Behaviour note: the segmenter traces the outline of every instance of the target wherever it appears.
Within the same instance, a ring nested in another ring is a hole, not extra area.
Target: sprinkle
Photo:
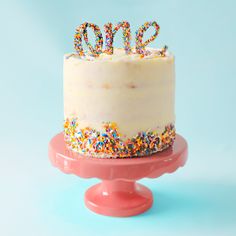
[[[175,128],[173,124],[170,124],[166,126],[164,131],[159,134],[155,131],[139,132],[137,135],[130,139],[122,140],[121,135],[118,130],[117,124],[113,122],[107,122],[102,125],[102,130],[100,131],[87,127],[83,128],[79,128],[79,122],[78,118],[67,118],[64,123],[64,135],[66,143],[69,149],[84,155],[96,157],[117,158],[122,158],[151,155],[156,152],[161,151],[167,148],[173,144],[175,137]]]
[[[166,52],[168,48],[168,47],[166,44],[162,49],[161,48],[159,52],[161,57],[165,57],[166,56]]]
[[[114,28],[112,31],[112,27],[113,27],[112,23],[108,23],[104,25],[104,30],[106,35],[105,48],[104,52],[110,55],[113,54],[113,45],[114,37],[117,31],[121,28],[123,29],[123,35],[124,47],[126,54],[130,54],[131,52],[131,47],[130,43],[131,37],[131,33],[130,26],[129,22],[125,21],[121,22],[119,22]]]
[[[147,22],[139,28],[136,32],[136,53],[144,55],[147,55],[148,53],[149,52],[145,50],[145,47],[151,42],[155,40],[155,39],[158,35],[160,27],[159,26],[155,21],[150,21],[152,22]],[[143,41],[142,43],[144,32],[152,26],[155,28],[155,32],[153,36],[151,36],[151,38],[144,42]]]
[[[85,22],[78,27],[76,28],[76,32],[74,38],[74,45],[75,49],[79,55],[80,56],[85,56],[82,45],[82,35],[84,38],[84,40],[90,51],[91,55],[95,57],[100,56],[98,55],[102,53],[103,39],[102,34],[99,27],[96,25],[92,23]],[[95,50],[89,41],[88,38],[87,27],[93,28],[92,29],[96,37],[96,39]]]

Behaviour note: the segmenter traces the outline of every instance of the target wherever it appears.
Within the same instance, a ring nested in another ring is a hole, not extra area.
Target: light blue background
[[[0,66],[0,94],[1,116],[0,157],[1,183],[0,202],[0,234],[8,236],[25,235],[25,236],[70,235],[96,236],[105,235],[118,236],[163,235],[236,235],[236,152],[235,139],[236,131],[235,124],[236,80],[235,76],[236,34],[236,2],[232,0],[216,1],[190,1],[186,0],[138,1],[84,1],[76,0],[58,1],[54,0],[46,1],[21,0],[16,1],[0,1],[0,43],[1,47]],[[77,177],[63,174],[49,164],[47,153],[47,145],[52,136],[62,130],[63,116],[62,58],[64,53],[73,51],[73,35],[76,26],[86,21],[94,22],[102,28],[103,24],[109,21],[114,23],[121,20],[129,20],[133,31],[147,20],[157,20],[161,27],[160,35],[151,46],[162,46],[166,43],[176,56],[176,104],[177,129],[189,142],[189,160],[186,166],[171,175],[166,175],[158,179],[147,179],[141,181],[153,190],[155,203],[151,210],[142,215],[130,218],[113,218],[96,215],[85,208],[83,201],[83,195],[86,189],[98,180],[83,180]]]

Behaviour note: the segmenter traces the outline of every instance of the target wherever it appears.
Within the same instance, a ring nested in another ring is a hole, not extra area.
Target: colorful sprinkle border
[[[66,144],[69,149],[84,155],[88,156],[104,158],[126,158],[151,155],[152,154],[165,149],[172,145],[175,139],[175,128],[173,124],[170,124],[166,126],[164,131],[159,134],[155,131],[139,132],[136,136],[131,139],[126,140],[122,140],[121,136],[118,130],[117,124],[113,122],[108,122],[103,124],[102,131],[98,131],[89,127],[83,128],[79,128],[79,122],[78,118],[67,118],[64,122],[64,136]]]

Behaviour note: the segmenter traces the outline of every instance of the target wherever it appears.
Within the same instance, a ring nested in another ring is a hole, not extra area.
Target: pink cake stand
[[[144,178],[156,178],[166,173],[171,173],[175,171],[180,167],[184,165],[187,159],[187,143],[183,137],[179,135],[177,135],[174,145],[166,150],[148,157],[121,159],[102,159],[83,156],[70,151],[66,148],[62,132],[53,138],[49,144],[49,156],[53,165],[65,173],[70,174],[74,174],[83,178],[98,178],[102,180],[102,182],[91,187],[85,192],[85,205],[91,210],[99,214],[122,217],[136,215],[142,213],[151,207],[153,202],[152,192],[146,187],[135,181]]]

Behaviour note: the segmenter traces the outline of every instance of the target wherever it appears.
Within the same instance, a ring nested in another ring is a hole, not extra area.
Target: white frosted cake
[[[141,56],[133,51],[131,54],[126,54],[124,49],[114,49],[112,56],[102,52],[98,57],[87,56],[89,55],[81,56],[77,54],[67,54],[64,58],[64,115],[65,119],[64,128],[65,141],[69,149],[86,156],[105,158],[121,158],[145,156],[161,151],[169,147],[173,144],[175,137],[175,109],[174,105],[175,101],[175,79],[174,56],[167,51],[164,56],[159,54],[161,50],[149,48],[149,55],[145,56]]]

